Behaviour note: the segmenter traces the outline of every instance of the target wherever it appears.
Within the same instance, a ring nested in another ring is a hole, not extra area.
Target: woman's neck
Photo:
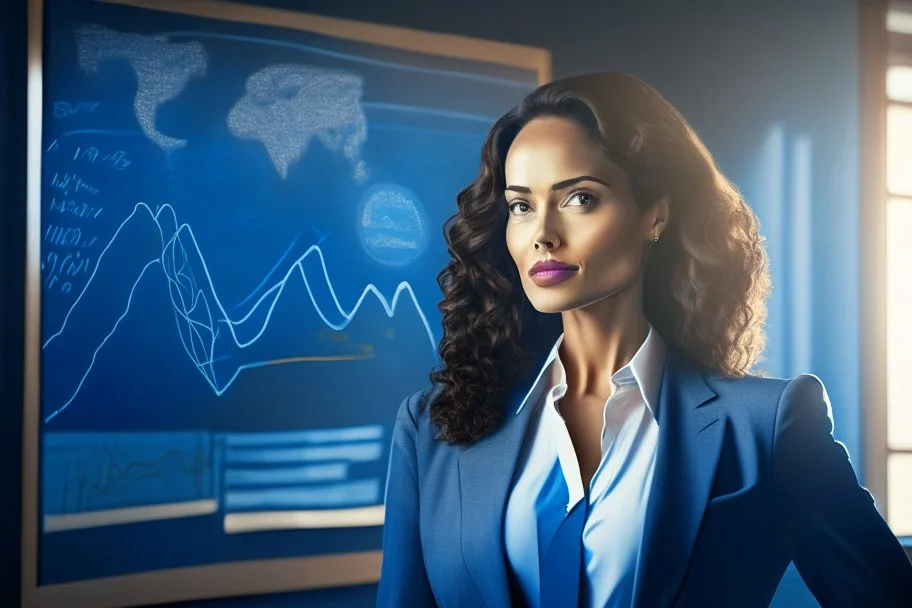
[[[648,335],[649,323],[643,311],[641,290],[629,289],[577,310],[562,313],[564,336],[559,353],[567,375],[568,393],[577,396],[596,396],[607,398],[613,393],[612,376],[632,359]]]

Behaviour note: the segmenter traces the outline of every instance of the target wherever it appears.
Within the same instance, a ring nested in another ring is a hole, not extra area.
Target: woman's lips
[[[541,287],[547,287],[559,284],[572,277],[578,271],[571,268],[560,268],[562,269],[544,270],[540,270],[530,274],[532,281],[537,285]]]

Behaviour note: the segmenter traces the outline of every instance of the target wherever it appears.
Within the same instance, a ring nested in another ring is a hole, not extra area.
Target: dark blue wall
[[[0,279],[0,398],[0,516],[0,605],[17,605],[19,576],[22,422],[22,360],[24,295],[23,290],[23,271],[25,236],[25,176],[26,52],[25,1],[0,2]]]
[[[477,0],[443,3],[402,0],[394,2],[276,1],[263,3],[333,16],[550,48],[555,78],[583,72],[618,69],[634,73],[655,85],[683,112],[736,183],[765,194],[756,163],[777,131],[806,138],[812,146],[810,262],[814,272],[805,304],[813,314],[802,334],[809,337],[804,360],[789,360],[787,309],[795,294],[781,300],[771,328],[771,347],[785,353],[770,362],[773,373],[815,372],[826,382],[833,404],[837,437],[849,447],[857,471],[862,470],[857,336],[858,322],[858,236],[855,230],[858,200],[858,21],[856,0],[766,1],[695,0],[670,8],[671,2],[599,3],[564,0],[555,14],[554,4]],[[0,6],[0,201],[0,270],[4,279],[0,284],[0,386],[2,390],[0,457],[6,463],[0,481],[3,524],[0,528],[0,568],[4,605],[14,605],[18,585],[21,365],[22,278],[24,214],[25,0],[8,0]],[[299,594],[184,604],[188,606],[359,606],[372,604],[373,586]],[[778,605],[814,605],[799,579],[790,570],[777,597]],[[783,234],[770,234],[771,242],[784,243]],[[827,293],[827,301],[813,295]],[[751,201],[762,207],[767,201]]]

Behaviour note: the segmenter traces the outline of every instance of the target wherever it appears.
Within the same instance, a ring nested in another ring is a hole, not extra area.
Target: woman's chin
[[[548,294],[546,297],[541,294],[532,294],[529,300],[533,307],[539,312],[545,314],[554,314],[561,313],[572,310],[578,307],[576,302],[565,296],[561,297],[557,294]]]

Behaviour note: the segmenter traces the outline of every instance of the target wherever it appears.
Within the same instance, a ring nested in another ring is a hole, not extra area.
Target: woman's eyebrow
[[[573,178],[572,178],[558,182],[552,185],[551,190],[554,191],[562,190],[584,181],[590,181],[598,183],[610,188],[609,184],[603,180],[592,176],[585,175]],[[527,194],[531,194],[531,189],[523,186],[509,185],[504,189],[507,191],[513,191]]]

